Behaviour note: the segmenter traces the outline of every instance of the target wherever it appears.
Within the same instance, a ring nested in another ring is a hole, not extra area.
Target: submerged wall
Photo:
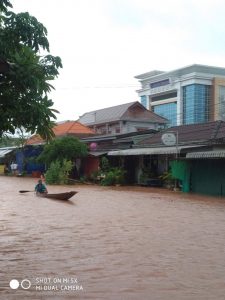
[[[217,159],[213,159],[209,160],[204,160],[192,161],[191,168],[191,189],[193,192],[205,194],[210,195],[214,195],[225,196],[225,160],[220,159],[216,160]]]
[[[191,192],[209,195],[225,196],[225,160],[221,159],[200,159],[198,160],[191,160],[175,161],[171,162],[171,168],[173,177],[177,178],[177,179],[181,180],[182,184],[182,192]]]

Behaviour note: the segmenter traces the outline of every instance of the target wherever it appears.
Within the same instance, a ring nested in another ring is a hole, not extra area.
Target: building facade
[[[189,192],[220,196],[225,196],[225,128],[225,121],[215,121],[213,122],[175,126],[149,136],[144,137],[129,148],[123,150],[119,149],[107,153],[108,156],[117,157],[120,161],[124,160],[124,168],[128,173],[133,170],[132,179],[131,183],[138,183],[143,185],[143,179],[147,185],[153,186],[158,182],[155,180],[161,178],[165,185],[169,184],[171,189],[171,180],[176,188],[175,181],[183,192]],[[177,144],[169,146],[163,143],[162,136],[172,131],[177,133]],[[132,165],[132,170],[128,167]]]
[[[210,121],[225,120],[225,68],[214,67],[196,64],[168,72],[160,71],[153,71],[136,76],[135,77],[141,84],[141,89],[137,91],[142,104],[148,109],[168,119],[170,127],[171,126],[202,123]]]
[[[123,104],[94,111],[88,112],[83,115],[79,117],[79,122],[87,126],[93,130],[98,134],[104,135],[107,134],[124,134],[126,133],[142,131],[150,129],[158,130],[165,127],[168,122],[168,120],[158,115],[153,112],[148,110],[140,103],[140,102],[136,101]]]

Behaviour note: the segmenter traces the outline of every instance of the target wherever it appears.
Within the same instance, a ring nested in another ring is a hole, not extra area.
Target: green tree
[[[64,159],[69,161],[73,161],[77,158],[81,158],[86,156],[88,152],[86,144],[82,143],[78,138],[72,137],[63,137],[51,141],[50,143],[45,145],[43,151],[38,158],[38,162],[43,162],[49,165],[53,162],[57,161],[62,162]]]
[[[5,131],[14,134],[17,128],[25,128],[28,132],[40,134],[43,138],[47,140],[51,139],[54,135],[52,128],[54,124],[52,120],[56,118],[58,111],[52,108],[53,102],[48,95],[53,88],[50,82],[58,76],[58,69],[62,67],[61,58],[53,56],[49,54],[49,45],[47,37],[47,30],[35,17],[31,16],[27,12],[16,14],[8,9],[12,6],[9,0],[0,0],[0,59],[7,62],[9,66],[8,72],[0,74],[0,137]]]
[[[49,184],[67,184],[68,182],[68,177],[69,173],[72,169],[73,165],[72,162],[65,159],[62,161],[60,161],[56,160],[56,161],[51,163],[50,166],[50,167],[46,173],[46,183]]]

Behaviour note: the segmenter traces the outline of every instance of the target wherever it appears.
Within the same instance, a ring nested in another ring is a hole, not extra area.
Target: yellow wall
[[[221,78],[214,78],[213,83],[212,107],[211,108],[212,113],[210,117],[210,121],[220,120],[220,107],[221,103],[219,103],[220,99],[219,98],[219,87],[221,86],[225,86],[225,79]]]
[[[4,174],[4,165],[0,165],[0,174]]]

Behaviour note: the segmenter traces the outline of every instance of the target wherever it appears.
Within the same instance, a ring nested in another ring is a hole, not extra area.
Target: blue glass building
[[[137,91],[143,105],[148,109],[153,111],[169,120],[169,126],[188,124],[202,123],[210,121],[223,120],[225,121],[225,68],[194,64],[168,72],[155,70],[134,77],[141,83],[141,89]]]

